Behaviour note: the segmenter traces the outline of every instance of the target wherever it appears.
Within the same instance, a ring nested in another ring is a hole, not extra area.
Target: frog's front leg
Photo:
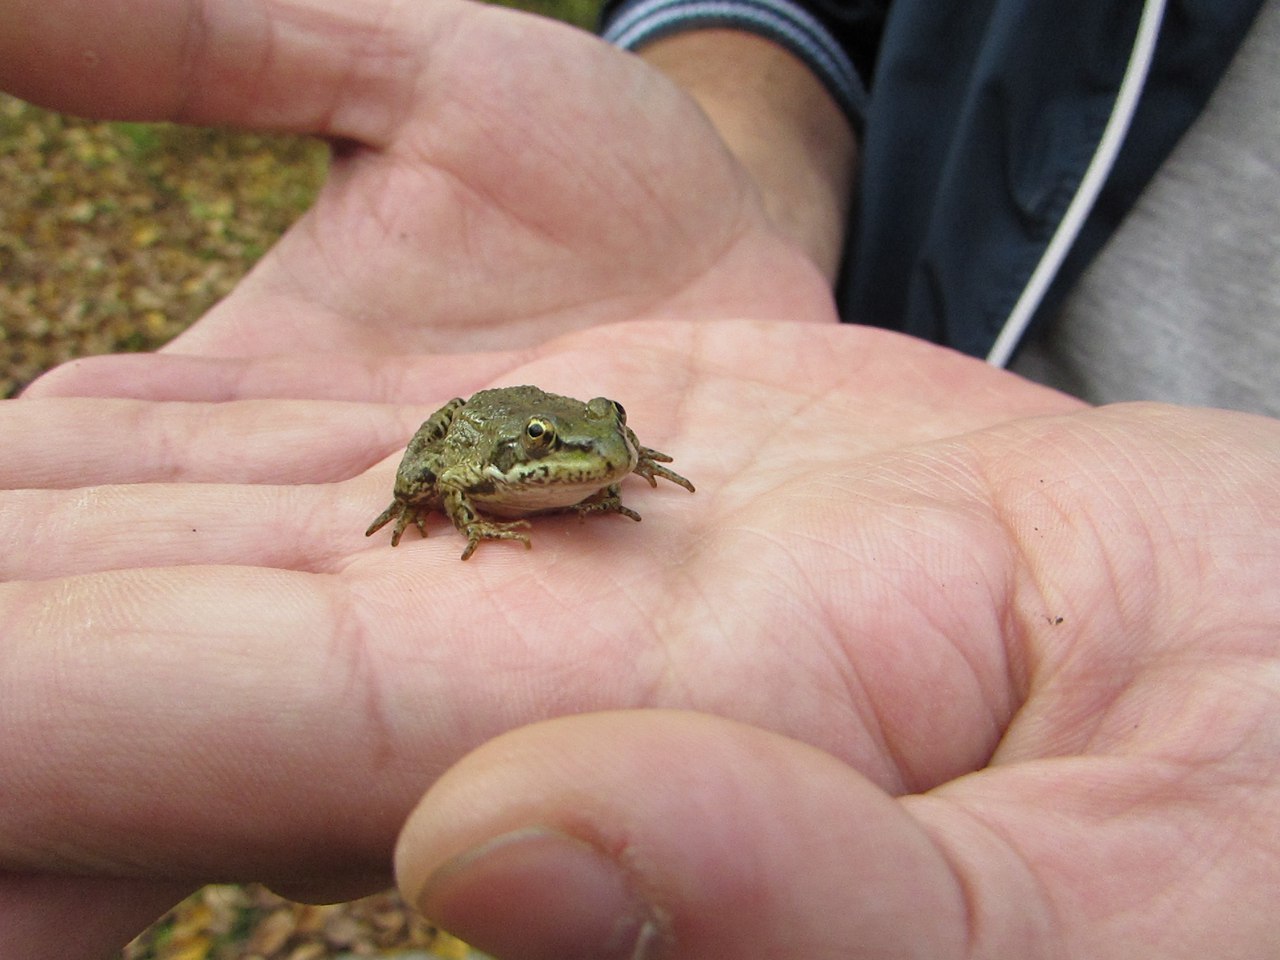
[[[638,454],[637,465],[632,469],[634,473],[640,475],[653,487],[658,486],[655,477],[661,477],[683,487],[691,492],[695,492],[695,487],[691,482],[679,474],[659,464],[673,462],[671,457],[657,450],[640,445],[632,432],[631,438],[637,449]]]
[[[458,530],[469,540],[461,556],[464,561],[472,555],[481,540],[496,540],[501,539],[522,541],[527,549],[531,546],[529,534],[522,532],[530,527],[529,521],[497,522],[483,519],[463,491],[456,488],[447,488],[443,494],[443,508]]]

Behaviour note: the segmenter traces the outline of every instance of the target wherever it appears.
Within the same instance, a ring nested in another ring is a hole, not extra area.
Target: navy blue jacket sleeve
[[[691,0],[605,0],[600,23],[602,37],[622,48],[634,50],[656,39],[685,30],[710,27],[730,27],[762,35],[790,50],[812,69],[855,125],[860,126],[889,0]]]
[[[844,320],[885,326],[1004,363],[1007,343],[1021,334],[1025,319],[1053,312],[1208,100],[1264,0],[1085,0],[1072,4],[1018,0],[605,0],[603,36],[630,50],[660,36],[696,27],[725,26],[754,31],[787,46],[815,71],[854,123],[861,142],[861,164],[837,299]],[[1120,95],[1130,87],[1139,91],[1135,101]]]

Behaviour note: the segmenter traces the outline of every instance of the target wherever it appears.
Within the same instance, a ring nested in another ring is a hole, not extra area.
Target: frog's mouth
[[[624,477],[633,467],[628,463],[600,462],[597,456],[583,457],[581,463],[575,463],[573,459],[559,456],[554,463],[535,461],[519,464],[504,473],[491,465],[484,473],[492,482],[492,490],[473,493],[472,499],[488,513],[499,517],[518,516],[537,511],[563,508],[578,504]]]

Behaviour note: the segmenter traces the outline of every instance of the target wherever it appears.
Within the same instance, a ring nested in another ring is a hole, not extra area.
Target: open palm
[[[4,716],[0,769],[13,772],[0,796],[0,853],[17,903],[38,876],[133,877],[157,899],[210,877],[259,877],[290,888],[383,880],[393,839],[422,792],[470,750],[498,736],[427,795],[435,850],[550,803],[520,793],[561,790],[537,744],[555,744],[553,770],[580,770],[559,810],[571,829],[618,806],[667,801],[673,814],[632,826],[632,843],[652,842],[670,869],[781,870],[768,856],[805,857],[750,916],[714,908],[722,887],[694,876],[664,906],[685,956],[742,955],[780,920],[805,933],[792,956],[869,944],[919,909],[911,955],[1017,955],[1129,956],[1152,942],[1224,956],[1224,919],[1179,909],[1201,889],[1232,900],[1230,937],[1256,944],[1278,867],[1256,850],[1274,842],[1277,593],[1280,428],[1259,418],[1145,407],[1098,411],[937,348],[870,330],[735,321],[620,324],[576,332],[527,351],[443,358],[262,360],[120,359],[148,365],[139,392],[217,395],[224,403],[38,398],[3,405],[3,536]],[[618,398],[642,441],[669,452],[699,492],[626,482],[623,497],[645,520],[547,518],[534,523],[532,551],[490,542],[461,564],[459,537],[442,521],[396,548],[362,530],[385,503],[400,446],[436,404],[487,385],[528,382],[570,395]],[[846,896],[855,880],[881,891],[883,910],[870,920]],[[702,844],[728,823],[756,840],[709,854]],[[476,766],[505,783],[483,804],[463,774]],[[661,707],[695,714],[606,714],[525,727],[551,717]],[[654,738],[672,716],[706,718]]]
[[[0,84],[39,103],[92,115],[224,124],[316,134],[336,143],[332,171],[314,207],[294,225],[229,297],[166,349],[172,352],[236,355],[352,349],[383,353],[511,347],[596,323],[647,317],[776,317],[833,320],[828,284],[802,253],[769,224],[754,186],[694,102],[656,71],[584,32],[540,18],[455,0],[397,4],[388,0],[175,4],[165,0],[135,0],[127,18],[111,7],[87,5],[74,17],[23,10],[23,29],[0,41]],[[86,64],[78,39],[89,33],[112,52],[108,60]],[[67,49],[67,58],[49,58],[48,49]]]

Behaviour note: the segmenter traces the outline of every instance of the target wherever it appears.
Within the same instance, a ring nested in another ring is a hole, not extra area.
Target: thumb
[[[501,960],[740,957],[945,958],[962,956],[969,945],[964,892],[938,848],[897,802],[835,757],[764,730],[701,714],[667,711],[629,711],[562,718],[519,729],[489,742],[456,765],[425,796],[400,835],[397,851],[398,881],[407,898],[435,923]]]

